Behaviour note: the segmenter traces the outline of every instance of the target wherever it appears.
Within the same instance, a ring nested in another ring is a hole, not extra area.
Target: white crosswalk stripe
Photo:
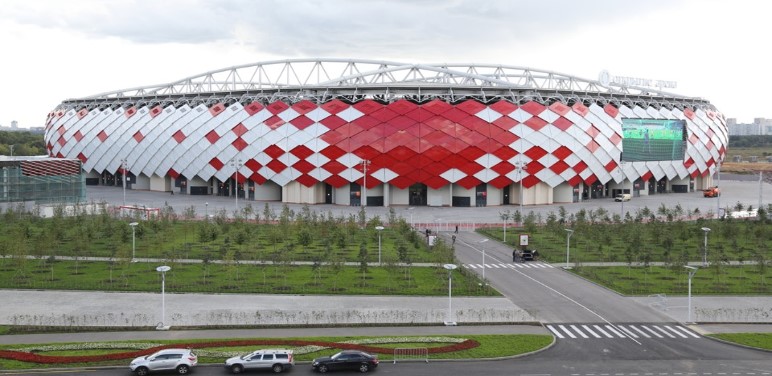
[[[553,268],[555,267],[547,263],[537,262],[530,262],[526,263],[486,263],[484,267],[488,269],[494,269],[492,268],[501,269],[542,269]],[[482,269],[484,264],[463,264],[464,267],[468,269]]]
[[[558,339],[640,339],[661,340],[672,339],[678,340],[687,339],[698,339],[702,337],[689,329],[677,324],[585,324],[567,324],[563,324],[545,325]]]

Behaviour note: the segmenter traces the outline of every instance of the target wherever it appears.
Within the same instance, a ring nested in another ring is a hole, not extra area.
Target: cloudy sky
[[[707,98],[727,116],[746,123],[757,117],[772,118],[772,107],[767,92],[772,89],[768,58],[772,2],[748,0],[660,0],[638,1],[593,0],[522,0],[318,0],[4,0],[0,9],[0,45],[2,64],[0,71],[0,125],[7,126],[16,119],[21,127],[43,126],[47,114],[63,100],[127,88],[163,83],[226,67],[276,59],[325,57],[391,60],[412,63],[489,63],[545,69],[595,80],[604,68],[614,75],[677,81],[676,93]]]

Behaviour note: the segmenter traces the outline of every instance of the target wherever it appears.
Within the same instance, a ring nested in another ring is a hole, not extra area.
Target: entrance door
[[[325,204],[332,204],[333,202],[332,198],[333,196],[333,187],[329,184],[325,184]]]
[[[427,186],[423,184],[419,183],[420,184],[414,184],[409,187],[409,206],[427,206]]]
[[[353,206],[361,206],[362,203],[361,198],[361,187],[359,184],[355,183],[350,183],[350,205]]]
[[[510,193],[512,186],[513,185],[506,185],[508,186],[504,187],[503,192],[502,204],[505,205],[509,205],[510,203]]]
[[[476,186],[476,195],[475,193],[476,201],[476,206],[480,207],[484,207],[487,206],[487,183],[483,183]]]

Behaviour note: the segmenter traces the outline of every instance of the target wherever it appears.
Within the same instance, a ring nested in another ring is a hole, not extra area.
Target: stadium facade
[[[300,59],[257,63],[208,72],[166,84],[126,89],[62,102],[47,117],[45,138],[50,156],[81,160],[88,184],[123,186],[124,173],[128,189],[175,192],[192,195],[237,195],[244,199],[297,203],[384,206],[399,205],[470,206],[567,203],[631,193],[635,196],[675,192],[689,192],[712,185],[713,170],[725,155],[728,138],[725,118],[709,101],[648,88],[616,84],[606,79],[590,80],[559,73],[502,65],[448,64],[410,64],[386,61],[339,59]]]

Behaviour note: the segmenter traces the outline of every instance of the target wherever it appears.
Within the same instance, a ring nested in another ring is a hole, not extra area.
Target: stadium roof
[[[415,64],[388,61],[350,59],[289,59],[254,63],[215,70],[163,84],[137,87],[102,93],[83,98],[65,100],[61,105],[68,107],[122,106],[161,103],[204,103],[263,101],[283,100],[292,102],[307,99],[323,101],[335,98],[343,98],[352,101],[368,98],[389,102],[399,99],[408,99],[420,102],[438,98],[452,102],[472,98],[485,102],[506,99],[516,103],[529,101],[548,102],[556,101],[569,102],[634,103],[670,107],[696,106],[713,108],[707,100],[666,92],[648,87],[630,86],[587,79],[557,72],[505,65],[479,64]]]

